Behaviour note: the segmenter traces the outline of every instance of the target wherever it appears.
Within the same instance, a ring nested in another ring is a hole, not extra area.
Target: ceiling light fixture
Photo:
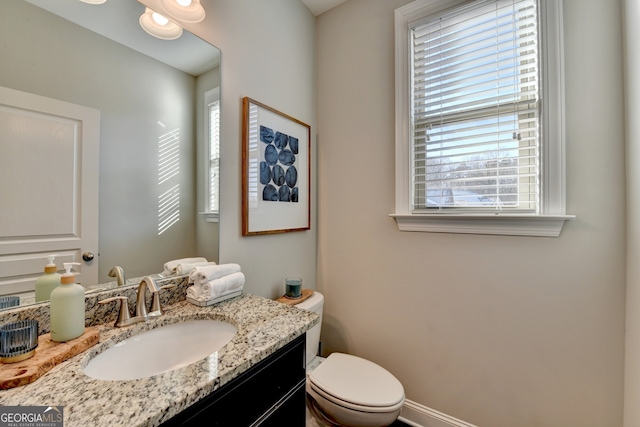
[[[97,5],[98,4],[102,4],[106,2],[108,0],[79,0],[85,3]]]
[[[200,4],[200,0],[161,0],[160,2],[166,13],[172,18],[187,23],[194,23],[201,22],[205,17],[205,12],[204,7]]]
[[[173,40],[179,38],[182,34],[182,28],[164,16],[146,7],[145,13],[140,16],[139,23],[144,30],[151,35],[157,38],[165,40]]]

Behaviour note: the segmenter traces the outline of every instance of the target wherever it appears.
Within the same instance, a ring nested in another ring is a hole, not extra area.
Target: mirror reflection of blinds
[[[209,198],[209,212],[214,213],[219,213],[219,193],[220,161],[220,101],[216,100],[208,105],[209,109],[209,133],[210,143],[209,152],[209,187],[210,191]]]
[[[463,209],[498,210],[539,213],[539,205],[539,122],[540,110],[538,90],[539,78],[537,0],[482,0],[428,19],[411,28],[412,54],[412,116],[413,138],[412,147],[413,179],[412,211]]]

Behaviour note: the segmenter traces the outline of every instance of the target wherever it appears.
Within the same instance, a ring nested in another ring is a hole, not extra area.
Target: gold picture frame
[[[310,230],[311,164],[311,127],[303,122],[245,96],[243,100],[242,163],[242,236],[248,236]]]

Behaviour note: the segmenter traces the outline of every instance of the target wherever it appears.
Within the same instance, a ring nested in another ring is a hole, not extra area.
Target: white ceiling
[[[347,0],[301,0],[309,9],[315,16],[317,16],[326,11],[340,4],[345,2]]]

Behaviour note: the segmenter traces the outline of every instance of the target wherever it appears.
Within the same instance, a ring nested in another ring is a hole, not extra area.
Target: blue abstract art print
[[[243,98],[243,222],[242,231],[244,235],[264,234],[306,230],[310,229],[310,126],[296,119],[249,98]]]

